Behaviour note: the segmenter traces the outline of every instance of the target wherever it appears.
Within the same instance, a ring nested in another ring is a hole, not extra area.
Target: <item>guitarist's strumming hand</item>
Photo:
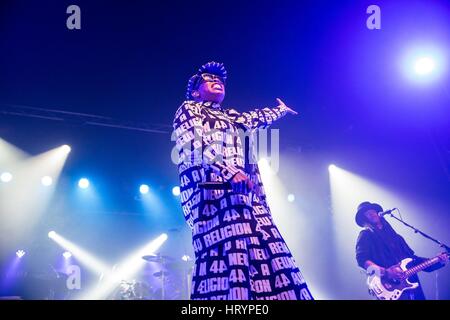
[[[368,268],[374,269],[378,269],[379,271],[379,276],[382,277],[386,277],[393,280],[400,280],[404,279],[404,272],[397,266],[396,265],[389,268],[384,268],[380,266],[369,260],[365,262],[365,266],[368,271],[370,269]]]
[[[401,280],[405,279],[405,275],[403,271],[397,266],[395,266],[385,269],[385,273],[388,278],[395,280]]]

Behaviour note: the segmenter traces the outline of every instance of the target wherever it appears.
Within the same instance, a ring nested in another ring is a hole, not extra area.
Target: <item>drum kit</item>
[[[148,255],[141,257],[147,262],[157,266],[159,270],[150,274],[150,278],[143,281],[136,280],[128,281],[123,280],[116,289],[112,299],[119,300],[178,300],[189,299],[190,285],[190,275],[192,267],[188,259],[181,259],[178,261],[174,258],[166,255],[156,254]]]
[[[128,281],[122,280],[120,284],[116,290],[113,296],[113,300],[153,300],[152,289],[144,282],[134,280]]]

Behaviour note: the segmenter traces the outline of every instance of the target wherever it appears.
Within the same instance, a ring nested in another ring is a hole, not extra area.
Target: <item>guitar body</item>
[[[367,283],[369,288],[369,292],[373,294],[380,300],[398,300],[404,291],[413,289],[417,288],[420,284],[411,282],[407,279],[397,280],[388,279],[387,277],[380,277],[378,274],[374,273],[368,277]],[[405,272],[408,270],[407,265],[413,260],[410,258],[406,258],[401,261],[396,267],[400,269]]]

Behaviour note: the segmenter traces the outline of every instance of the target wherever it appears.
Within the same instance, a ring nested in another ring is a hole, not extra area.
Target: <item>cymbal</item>
[[[149,262],[156,262],[161,263],[163,262],[174,261],[174,258],[171,257],[166,255],[146,255],[141,258]]]

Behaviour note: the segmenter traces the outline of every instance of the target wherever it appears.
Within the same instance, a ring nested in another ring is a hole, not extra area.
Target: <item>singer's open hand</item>
[[[296,115],[299,113],[295,111],[286,105],[281,99],[278,98],[276,99],[279,104],[279,107],[282,106],[290,113]]]

